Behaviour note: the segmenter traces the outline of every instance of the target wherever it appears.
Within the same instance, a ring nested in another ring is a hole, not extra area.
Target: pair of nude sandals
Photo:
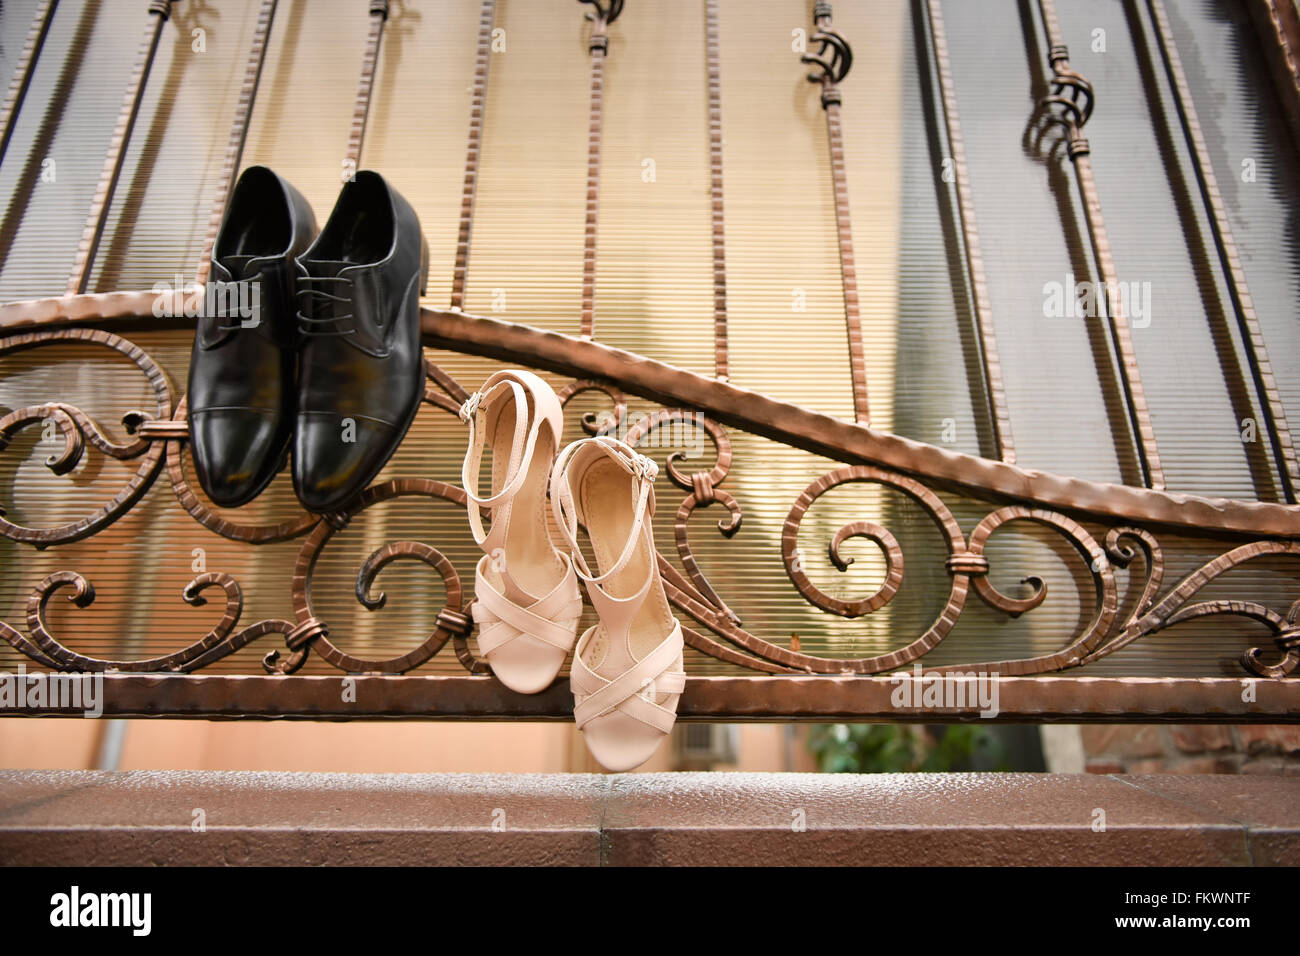
[[[585,438],[561,448],[563,409],[554,391],[540,377],[521,369],[494,373],[459,411],[471,432],[462,474],[471,529],[484,554],[477,564],[473,612],[480,653],[503,684],[519,693],[539,693],[553,682],[574,646],[583,605],[577,578],[583,579],[599,621],[578,638],[570,673],[575,720],[593,757],[609,771],[632,770],[650,757],[675,723],[677,702],[685,684],[682,628],[670,609],[660,577],[651,523],[657,464],[617,439],[601,435]],[[485,446],[493,451],[490,494],[480,497],[480,469]],[[545,509],[549,485],[552,512],[567,547],[559,550],[552,545]],[[593,574],[577,541],[579,525],[585,527],[598,572]],[[489,508],[490,528],[485,533],[481,508]]]

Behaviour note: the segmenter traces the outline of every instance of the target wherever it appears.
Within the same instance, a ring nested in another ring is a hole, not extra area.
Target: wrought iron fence
[[[804,61],[825,113],[855,420],[832,418],[730,382],[718,0],[704,0],[715,374],[700,374],[600,343],[595,298],[605,63],[622,2],[589,0],[590,101],[580,334],[571,336],[464,311],[496,5],[484,0],[479,19],[469,128],[450,308],[422,310],[426,347],[539,368],[567,380],[560,398],[603,396],[608,410],[579,419],[587,434],[615,427],[635,445],[666,429],[691,430],[714,449],[706,468],[672,453],[664,472],[681,493],[658,564],[690,649],[729,667],[722,676],[691,676],[680,708],[683,719],[821,718],[914,719],[923,708],[890,702],[899,674],[995,674],[1004,677],[1002,719],[1275,721],[1300,718],[1300,694],[1291,676],[1300,662],[1300,601],[1273,608],[1276,591],[1217,596],[1224,575],[1256,559],[1300,556],[1300,513],[1295,506],[1296,458],[1282,400],[1187,80],[1162,0],[1146,1],[1234,311],[1282,494],[1278,501],[1199,497],[1169,491],[1122,301],[1112,297],[1104,309],[1118,374],[1114,383],[1142,480],[1125,486],[1030,470],[1017,461],[940,0],[916,5],[934,67],[957,207],[959,254],[969,280],[971,330],[992,443],[988,458],[965,454],[872,428],[846,173],[841,84],[854,63],[850,42],[834,30],[831,4],[815,2]],[[224,205],[241,162],[277,9],[277,0],[261,0],[195,288],[177,298],[178,309],[159,317],[155,291],[88,292],[88,285],[171,1],[141,5],[144,33],[64,297],[6,304],[0,311],[0,356],[64,345],[117,353],[135,366],[147,385],[150,407],[122,414],[127,440],[116,441],[85,411],[58,398],[11,409],[0,420],[0,452],[27,428],[54,430],[60,445],[44,464],[61,476],[97,452],[135,469],[114,497],[91,512],[53,526],[35,526],[0,510],[0,535],[38,551],[92,538],[133,510],[159,478],[169,483],[177,505],[211,535],[252,546],[302,539],[286,578],[294,615],[246,623],[239,572],[203,571],[179,595],[189,605],[223,602],[220,622],[182,649],[141,659],[80,654],[53,633],[47,612],[58,595],[84,608],[95,599],[94,582],[74,569],[55,570],[33,585],[23,625],[0,622],[0,636],[38,666],[108,675],[107,713],[186,716],[562,718],[570,708],[563,682],[532,698],[517,698],[496,685],[474,653],[469,589],[440,541],[392,540],[373,548],[355,573],[355,598],[368,611],[386,604],[376,578],[394,561],[421,562],[441,579],[444,595],[430,631],[410,650],[388,656],[354,655],[335,643],[313,600],[312,579],[330,540],[377,505],[397,499],[438,500],[464,508],[463,490],[433,478],[398,478],[377,483],[343,514],[299,514],[267,524],[212,508],[185,478],[186,412],[162,365],[131,340],[132,334],[189,328]],[[906,500],[938,538],[947,594],[930,626],[890,651],[857,656],[829,653],[747,627],[726,587],[707,576],[691,543],[695,512],[707,511],[727,539],[741,528],[746,502],[734,492],[732,438],[735,430],[833,461],[789,504],[774,555],[793,585],[789,598],[848,621],[887,607],[904,584],[904,551],[885,513],[848,521],[821,543],[832,566],[844,572],[852,538],[874,542],[883,558],[883,582],[865,598],[831,593],[808,571],[800,536],[806,517],[828,493],[845,486],[876,485]],[[993,584],[990,539],[1005,525],[1044,527],[1077,555],[1080,623],[1056,648],[1016,658],[923,665],[977,599],[998,615],[1014,619],[1043,605],[1048,586],[1033,575],[1027,597],[1011,597]],[[1119,284],[1084,129],[1096,106],[1094,86],[1072,66],[1052,0],[1038,0],[1051,75],[1025,130],[1025,141],[1055,164],[1068,156],[1086,218],[1082,228],[1104,288]],[[1252,621],[1261,639],[1237,656],[1236,673],[1209,678],[1088,676],[1090,665],[1170,627],[1204,619]],[[367,36],[344,162],[354,171],[360,162],[386,24],[401,4],[369,0]],[[3,108],[2,159],[58,4],[40,2]],[[430,353],[425,403],[453,417],[470,391]],[[1300,41],[1293,10],[1281,0],[1261,3],[1265,39],[1280,47]],[[260,674],[195,674],[256,642],[267,646]],[[1190,564],[1167,553],[1189,537],[1218,542],[1216,555]],[[449,645],[464,674],[422,676],[419,670]],[[629,412],[629,395],[660,406],[643,416]],[[954,514],[951,496],[962,498],[970,532]],[[970,712],[926,713],[926,719],[972,719]],[[309,660],[338,672],[304,674]],[[342,681],[364,689],[347,701]],[[1295,60],[1280,58],[1294,86]],[[23,574],[22,556],[5,574]]]

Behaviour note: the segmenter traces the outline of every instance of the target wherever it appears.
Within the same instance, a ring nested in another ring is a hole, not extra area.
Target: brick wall
[[[1091,773],[1181,773],[1232,773],[1300,774],[1300,725],[1088,725],[1081,729],[1087,771]]]

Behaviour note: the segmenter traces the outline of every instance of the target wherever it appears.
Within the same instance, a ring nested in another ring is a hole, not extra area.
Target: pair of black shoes
[[[190,439],[198,482],[214,504],[233,508],[254,499],[283,467],[292,441],[292,478],[297,495],[306,509],[319,514],[342,510],[371,482],[400,444],[424,397],[425,371],[420,339],[419,296],[425,292],[429,254],[414,209],[377,172],[361,171],[344,185],[325,228],[317,235],[314,213],[302,195],[271,169],[253,165],[239,177],[213,250],[209,285],[192,352],[187,400]]]

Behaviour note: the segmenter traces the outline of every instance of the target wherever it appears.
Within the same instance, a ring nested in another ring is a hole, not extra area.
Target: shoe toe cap
[[[363,491],[382,468],[395,449],[401,436],[397,428],[374,420],[335,414],[299,414],[294,447],[294,480],[299,499],[306,508],[315,513],[341,510]]]
[[[255,409],[232,408],[200,411],[189,414],[190,440],[196,473],[201,487],[212,502],[221,507],[236,507],[252,499],[277,471],[287,441],[275,414]]]

